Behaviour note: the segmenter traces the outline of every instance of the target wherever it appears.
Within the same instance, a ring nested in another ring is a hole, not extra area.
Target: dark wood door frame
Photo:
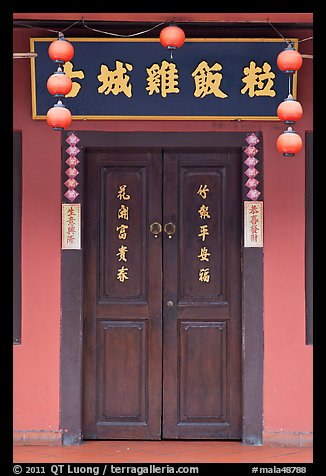
[[[60,368],[60,427],[62,431],[64,445],[80,444],[83,438],[82,431],[82,408],[83,316],[83,250],[61,250],[61,333]],[[263,248],[242,248],[242,403],[242,443],[248,445],[261,445],[263,425]],[[83,218],[83,162],[86,157],[86,150],[92,147],[120,147],[125,145],[126,138],[133,143],[135,148],[152,146],[159,147],[227,147],[237,149],[242,152],[242,201],[247,200],[248,189],[245,185],[247,178],[244,172],[247,168],[244,162],[246,156],[244,152],[248,144],[245,139],[253,131],[243,132],[167,132],[118,132],[74,131],[80,140],[77,146],[80,150],[78,154],[79,163],[78,188],[79,195],[74,203],[81,203],[81,214]],[[67,189],[65,185],[68,155],[66,151],[68,147],[66,139],[70,131],[65,131],[62,135],[62,203],[70,203],[64,194]],[[263,172],[263,144],[261,132],[254,132],[260,140],[256,157],[260,162],[255,166],[259,170],[260,190],[259,200],[263,200],[262,180]]]

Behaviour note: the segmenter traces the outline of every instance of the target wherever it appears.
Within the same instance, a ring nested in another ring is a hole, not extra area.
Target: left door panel
[[[84,314],[83,387],[83,438],[88,439],[161,439],[162,341],[162,267],[161,236],[155,237],[149,231],[150,224],[154,222],[162,223],[162,186],[161,155],[160,151],[139,150],[135,153],[132,149],[94,149],[87,150],[83,238],[85,259],[84,264]]]

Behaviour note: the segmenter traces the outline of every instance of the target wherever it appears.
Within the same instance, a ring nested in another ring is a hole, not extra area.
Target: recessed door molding
[[[60,427],[63,432],[63,445],[80,444],[83,439],[82,403],[83,371],[83,242],[80,250],[62,250],[61,257],[61,341],[60,364]],[[241,245],[242,261],[242,418],[242,444],[262,445],[263,413],[263,248],[245,248]],[[83,226],[84,192],[84,162],[87,157],[87,151],[92,148],[124,148],[127,140],[136,149],[150,147],[175,148],[181,147],[190,149],[201,147],[214,149],[222,147],[232,150],[238,150],[242,157],[242,202],[247,200],[248,189],[245,185],[247,178],[244,172],[247,168],[243,161],[247,158],[244,152],[247,146],[246,138],[251,132],[175,132],[171,133],[151,132],[117,132],[75,131],[80,140],[78,146],[80,150],[79,155],[78,196],[74,203],[81,203],[81,221]],[[69,203],[64,194],[67,188],[64,184],[66,177],[67,144],[65,141],[70,131],[65,131],[62,135],[62,203]],[[263,152],[262,136],[261,132],[255,132],[260,142],[256,157],[259,161],[260,195],[259,200],[263,200],[262,173]],[[154,227],[153,234],[162,233],[172,241],[175,228],[163,222],[159,233],[159,227]]]

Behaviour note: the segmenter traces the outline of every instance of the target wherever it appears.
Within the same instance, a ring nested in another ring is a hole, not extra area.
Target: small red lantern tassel
[[[287,48],[286,48],[278,55],[277,60],[277,65],[281,71],[286,72],[284,73],[292,74],[299,70],[302,65],[303,61],[301,54],[293,48],[292,44],[288,44]]]
[[[297,101],[292,98],[292,95],[289,95],[283,102],[279,104],[277,111],[277,116],[278,114],[279,119],[285,122],[285,124],[292,124],[301,119],[303,114],[303,110],[301,104]]]
[[[72,118],[70,111],[64,106],[59,99],[58,103],[48,110],[46,118],[48,125],[55,130],[61,131],[66,128],[71,124]]]
[[[278,151],[287,157],[292,157],[301,150],[302,146],[302,140],[300,136],[296,133],[295,133],[291,127],[288,128],[284,133],[279,136],[276,143]]]
[[[171,60],[172,58],[172,51],[176,49],[181,47],[184,43],[185,39],[185,34],[183,30],[177,26],[172,22],[170,25],[162,29],[160,33],[160,42],[162,46],[170,50],[171,50]]]

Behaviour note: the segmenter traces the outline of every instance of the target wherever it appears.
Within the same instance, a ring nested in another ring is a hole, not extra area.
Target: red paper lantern
[[[160,33],[160,42],[162,46],[171,50],[171,59],[172,57],[172,50],[178,48],[179,48],[184,44],[185,38],[185,34],[183,30],[177,26],[173,24],[170,25],[162,29]]]
[[[63,72],[62,72],[61,68],[58,68],[58,71],[49,77],[47,83],[47,88],[50,94],[54,95],[54,97],[63,97],[71,91],[72,87],[72,82],[70,78]]]
[[[69,110],[63,105],[61,101],[58,101],[58,103],[48,110],[46,118],[48,125],[55,130],[62,130],[70,125],[72,120],[71,114]]]
[[[65,38],[61,37],[57,40],[53,41],[50,45],[48,49],[48,53],[51,59],[57,63],[64,63],[69,61],[73,58],[74,54],[74,49],[71,43],[66,40]]]
[[[278,105],[277,114],[280,120],[284,121],[287,124],[292,124],[297,121],[300,120],[303,114],[303,110],[301,104],[297,101],[293,99],[291,95]]]
[[[293,131],[290,126],[286,131],[278,137],[276,145],[279,152],[285,156],[289,157],[293,156],[301,150],[302,146],[302,139],[298,134]]]
[[[302,65],[303,61],[301,54],[293,48],[294,47],[290,44],[277,56],[277,65],[281,71],[283,71],[286,73],[292,74],[299,70]]]

